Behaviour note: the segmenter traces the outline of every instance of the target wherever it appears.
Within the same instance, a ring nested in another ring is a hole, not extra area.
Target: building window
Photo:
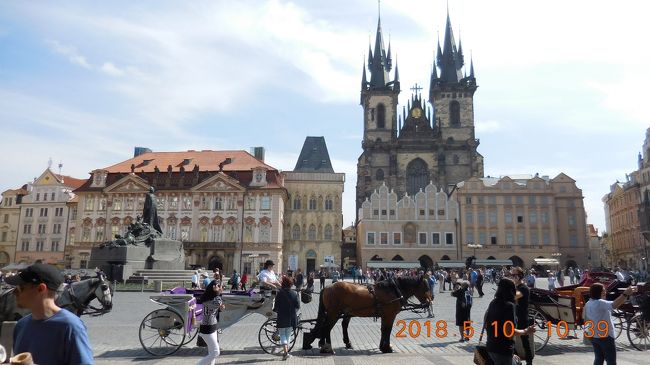
[[[31,234],[31,224],[28,224],[24,225],[23,235],[24,234]]]
[[[472,197],[470,196],[466,196],[465,199],[466,204],[471,205],[472,203]]]
[[[328,223],[325,227],[324,232],[324,239],[327,240],[331,240],[333,235],[332,232],[332,226],[329,224]]]
[[[569,214],[568,217],[568,225],[571,226],[575,226],[576,222],[576,218],[575,215],[571,214]]]
[[[216,198],[215,196],[214,210],[218,211],[222,211],[223,209],[223,198],[219,196],[217,196]]]
[[[446,232],[445,235],[445,243],[448,245],[453,245],[454,243],[454,234],[452,233]]]
[[[529,215],[529,220],[531,225],[533,225],[537,224],[537,213],[535,212],[530,212]]]
[[[384,104],[380,103],[377,106],[377,128],[382,129],[386,128],[385,127],[386,112]]]
[[[479,234],[479,244],[484,245],[486,244],[486,238],[487,236],[486,232],[482,231],[480,231]]]
[[[373,212],[373,216],[377,217],[379,215],[379,211],[378,209],[374,209]]]
[[[301,208],[301,200],[299,196],[296,196],[293,201],[293,209],[296,210],[300,210]]]
[[[541,197],[540,198],[540,203],[543,205],[548,205],[549,200],[547,196],[543,196]]]
[[[209,199],[205,196],[201,196],[200,205],[200,209],[203,210],[208,210],[210,205],[209,203]]]
[[[478,213],[478,223],[480,226],[484,226],[485,224],[485,212],[481,212],[483,211],[479,212]]]
[[[170,225],[168,231],[169,233],[169,237],[174,240],[177,238],[177,227],[174,225]]]
[[[543,234],[543,241],[544,245],[549,245],[550,243],[550,233],[548,231],[544,231]]]
[[[394,209],[390,209],[389,212],[390,216],[395,216],[395,211]]]
[[[36,244],[36,251],[43,251],[44,249],[44,241],[37,241]]]
[[[262,196],[260,202],[260,209],[263,210],[270,210],[271,208],[271,197],[267,196]]]
[[[63,225],[59,224],[54,224],[53,227],[53,232],[51,233],[56,234],[60,234],[61,232],[61,226]]]
[[[238,199],[234,196],[230,196],[228,197],[227,198],[227,210],[236,210],[237,200]]]
[[[47,217],[48,213],[48,208],[40,208],[40,215],[38,216],[43,217]]]
[[[40,201],[40,193],[37,193],[36,196],[36,201]]]
[[[253,240],[253,224],[245,224],[244,229],[244,241],[248,242],[252,242]]]
[[[429,181],[429,175],[428,166],[421,158],[416,158],[410,162],[407,166],[406,172],[407,180],[407,193],[411,196],[413,196],[423,189],[428,185]]]
[[[96,237],[95,241],[98,242],[103,242],[104,240],[104,226],[100,226],[96,227]]]
[[[506,232],[506,244],[508,245],[512,245],[514,243],[513,234],[512,232]]]
[[[394,232],[393,235],[393,244],[397,245],[401,245],[401,232]]]
[[[317,208],[317,203],[316,198],[317,197],[313,196],[309,199],[309,210],[316,210]]]
[[[7,241],[7,232],[5,231],[2,232],[1,241],[5,242],[3,241]]]
[[[46,232],[46,224],[39,224],[38,227],[38,234],[45,234]]]
[[[300,226],[297,224],[296,223],[293,227],[292,232],[292,239],[297,240],[301,239],[300,238]]]
[[[419,232],[418,235],[418,243],[421,245],[426,245],[427,243],[427,233],[425,232]]]
[[[571,247],[577,247],[578,245],[578,238],[576,234],[571,234],[570,237],[570,243]]]
[[[538,245],[539,243],[538,233],[537,230],[532,230],[530,233],[531,240],[530,244],[533,245]]]
[[[460,106],[459,102],[454,100],[450,102],[449,112],[450,118],[450,126],[453,127],[460,127]]]
[[[9,219],[9,215],[7,214],[5,214],[3,218],[3,223],[8,223]]]
[[[170,211],[171,210],[177,210],[178,208],[178,201],[179,201],[177,196],[173,196],[169,198],[170,205],[169,206]],[[160,197],[159,199],[158,197],[158,209],[163,210],[164,208],[165,203],[165,199],[164,197]]]
[[[182,226],[181,229],[181,241],[186,241],[190,240],[190,226]]]
[[[525,233],[523,232],[519,232],[518,235],[518,244],[520,245],[524,245],[525,243]]]
[[[314,241],[312,240],[316,240],[316,228],[313,224],[309,226],[308,235],[308,239]]]
[[[133,210],[134,208],[134,199],[133,197],[129,197],[127,198],[126,199],[126,205],[125,209],[128,210]]]
[[[492,195],[488,197],[488,203],[494,205],[496,204],[496,196]]]
[[[497,244],[497,235],[494,233],[492,233],[490,239],[490,244],[495,245]]]
[[[375,179],[379,181],[383,181],[384,179],[384,173],[382,169],[378,169],[376,172],[376,174]]]
[[[98,210],[101,211],[106,210],[106,200],[105,198],[101,198],[99,199]]]
[[[506,224],[512,224],[512,213],[506,210],[504,219]]]
[[[439,245],[440,243],[440,233],[436,232],[433,232],[432,235],[432,244],[435,245]]]
[[[512,197],[510,196],[504,196],[504,204],[512,204]],[[505,189],[505,185],[504,183],[504,187]]]
[[[82,235],[81,240],[85,242],[86,242],[90,241],[90,237],[91,231],[90,227],[86,226],[84,226],[82,230]]]
[[[497,223],[497,212],[495,211],[490,211],[489,214],[489,221],[490,225],[496,225]]]
[[[261,224],[259,230],[259,242],[264,242],[262,243],[270,242],[271,231],[270,226],[269,224]]]
[[[25,211],[25,217],[33,217],[33,208],[27,208]]]
[[[549,222],[549,216],[548,212],[542,212],[541,217],[542,224],[548,224]]]
[[[115,237],[120,234],[120,229],[119,225],[114,225],[112,226],[111,227],[111,239]]]
[[[207,242],[208,240],[208,231],[207,227],[202,227],[200,233],[200,242]]]
[[[389,244],[388,243],[388,233],[386,232],[381,232],[380,235],[380,244],[385,245]]]
[[[524,197],[522,196],[516,196],[515,199],[516,204],[524,204]]]
[[[519,223],[523,223],[524,219],[523,220],[523,215],[517,215],[517,222]]]
[[[375,232],[369,232],[368,231],[367,236],[366,244],[370,245],[374,245],[375,243]]]
[[[61,207],[62,208],[56,208],[55,211],[55,216],[59,217],[63,216],[63,210],[65,210]]]
[[[191,210],[192,208],[192,197],[190,196],[184,196],[183,199],[183,209],[186,210]]]
[[[249,210],[255,210],[256,202],[256,198],[253,196],[248,196],[246,199],[246,209]]]
[[[472,232],[467,232],[466,237],[466,241],[469,245],[471,242],[471,244],[475,243],[474,240],[474,233]]]
[[[23,241],[22,242],[21,247],[21,251],[29,251],[29,241],[25,240]]]
[[[485,202],[485,200],[483,196],[479,196],[478,198],[477,196],[478,203],[479,205],[483,205]]]
[[[535,205],[536,203],[536,196],[529,196],[529,205]]]
[[[59,250],[59,241],[57,240],[51,242],[51,251],[54,252],[58,252]]]
[[[113,201],[112,206],[114,211],[121,211],[122,209],[122,198],[114,198]]]

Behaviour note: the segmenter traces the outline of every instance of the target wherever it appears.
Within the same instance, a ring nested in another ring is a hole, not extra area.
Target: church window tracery
[[[384,179],[384,173],[382,169],[378,169],[376,172],[376,176],[375,179],[379,181],[383,181]]]
[[[409,195],[413,196],[422,189],[424,189],[428,183],[429,179],[429,173],[427,164],[420,158],[416,158],[408,164],[406,171],[407,181],[407,191]]]

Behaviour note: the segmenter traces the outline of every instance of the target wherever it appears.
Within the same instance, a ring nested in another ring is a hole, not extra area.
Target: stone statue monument
[[[163,237],[157,213],[156,200],[153,187],[152,186],[146,196],[142,217],[138,216],[135,222],[130,224],[125,234],[115,236],[114,240],[103,243],[91,250],[90,267],[99,267],[106,273],[111,280],[125,281],[137,270],[150,269],[183,270],[185,266],[185,256],[182,242]]]

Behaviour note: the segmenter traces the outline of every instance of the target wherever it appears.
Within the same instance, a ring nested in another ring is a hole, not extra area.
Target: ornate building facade
[[[441,261],[458,259],[459,252],[457,243],[459,212],[457,202],[449,198],[446,193],[432,184],[427,185],[424,189],[413,196],[405,196],[400,199],[397,193],[383,184],[370,197],[364,201],[359,212],[359,221],[357,227],[357,261],[364,269],[368,267],[423,267],[430,268]]]
[[[503,260],[510,259],[515,265],[528,267],[541,263],[550,264],[551,268],[557,269],[552,263],[556,261],[561,267],[572,266],[587,267],[589,250],[586,219],[582,191],[576,185],[575,181],[565,174],[561,173],[554,178],[525,175],[514,175],[497,178],[472,178],[459,184],[453,195],[459,204],[461,221],[460,238],[461,255],[463,259],[473,255],[479,260]],[[477,249],[469,248],[468,244],[483,245]]]
[[[358,160],[357,171],[356,204],[357,210],[373,192],[384,184],[401,198],[405,194],[413,196],[431,183],[449,192],[454,185],[471,177],[483,177],[483,157],[477,151],[479,140],[475,138],[474,115],[474,94],[477,88],[473,65],[470,65],[469,76],[462,75],[465,62],[461,43],[456,44],[449,16],[447,16],[443,47],[438,44],[437,58],[430,76],[428,101],[423,100],[417,85],[412,89],[414,93],[400,114],[398,108],[398,98],[401,88],[397,63],[392,81],[389,76],[393,66],[390,46],[385,50],[380,20],[377,27],[374,49],[369,49],[368,61],[369,81],[367,77],[365,63],[363,69],[360,104],[363,108],[364,131],[362,145],[363,151]]]
[[[86,180],[56,174],[48,168],[32,183],[28,185],[27,190],[28,194],[22,198],[14,261],[18,263],[25,263],[29,264],[39,261],[56,265],[62,268],[65,264],[64,259],[65,245],[67,240],[68,226],[70,216],[68,202],[75,197],[73,190],[81,186]]]
[[[0,267],[3,267],[10,263],[15,262],[15,253],[18,234],[22,200],[24,196],[28,194],[27,185],[25,185],[19,189],[15,189],[7,190],[2,193],[2,200],[0,200]]]
[[[342,196],[344,188],[345,174],[341,173],[335,173],[332,167],[324,137],[307,137],[302,148],[299,158],[293,171],[283,171],[284,183],[289,195],[285,209],[285,229],[284,237],[285,267],[293,270],[300,268],[305,272],[317,271],[322,266],[326,266],[326,259],[330,258],[332,262],[341,262],[341,255],[342,225],[343,221],[342,208]]]
[[[148,152],[109,167],[94,170],[86,183],[74,192],[78,194],[74,241],[70,246],[69,257],[78,257],[80,252],[86,252],[94,245],[113,239],[116,234],[122,234],[142,211],[146,192],[153,186],[156,190],[158,215],[164,236],[183,241],[186,255],[186,266],[218,267],[228,273],[235,270],[255,273],[267,258],[282,263],[282,247],[284,208],[287,195],[280,172],[245,151],[190,151],[181,152]],[[282,267],[279,263],[277,269],[281,271]]]
[[[607,213],[606,218],[609,236],[611,243],[611,252],[613,264],[629,270],[634,269],[640,269],[643,265],[643,256],[644,238],[641,232],[639,216],[639,209],[641,205],[641,198],[640,185],[637,180],[639,176],[637,172],[628,175],[629,180],[624,183],[617,182],[610,186],[610,192],[603,197],[603,201],[607,208]]]

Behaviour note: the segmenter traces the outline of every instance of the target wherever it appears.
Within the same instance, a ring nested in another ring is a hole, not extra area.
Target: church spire
[[[386,88],[389,81],[389,77],[388,73],[391,67],[391,62],[384,47],[382,30],[381,25],[381,20],[379,17],[378,22],[374,50],[369,57],[369,69],[371,74],[370,83],[370,89]]]
[[[470,60],[470,78],[475,78],[474,68],[473,63],[473,58],[471,55]]]
[[[398,91],[399,93],[400,89],[399,72],[398,68],[397,59],[396,57],[395,68],[395,76],[393,82],[393,90]]]
[[[462,47],[458,50],[455,43],[449,12],[447,14],[446,27],[444,37],[442,52],[440,50],[440,44],[438,44],[438,64],[441,70],[440,79],[446,83],[458,83],[463,78],[462,73],[463,60]]]
[[[362,90],[366,90],[368,82],[367,83],[366,68],[366,64],[364,59],[363,65],[362,80],[361,84],[361,88]]]

